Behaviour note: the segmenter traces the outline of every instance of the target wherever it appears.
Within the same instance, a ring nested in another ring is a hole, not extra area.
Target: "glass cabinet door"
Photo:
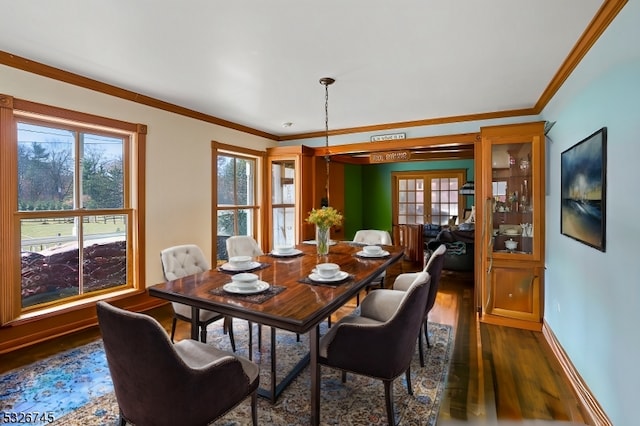
[[[517,254],[530,255],[534,253],[535,243],[534,220],[535,198],[540,195],[535,193],[536,189],[534,185],[533,174],[535,156],[532,156],[532,142],[504,143],[491,145],[491,181],[492,211],[491,218],[493,242],[492,247],[494,253]]]
[[[295,160],[271,161],[271,194],[272,234],[274,247],[280,245],[295,244],[295,217],[296,189],[295,180],[296,176],[295,169]]]

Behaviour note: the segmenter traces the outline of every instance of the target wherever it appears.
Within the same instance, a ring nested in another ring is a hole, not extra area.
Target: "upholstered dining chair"
[[[380,379],[384,382],[386,410],[389,425],[395,425],[394,418],[392,384],[397,377],[405,372],[408,392],[413,395],[410,377],[410,366],[421,326],[425,305],[428,295],[430,278],[427,272],[419,272],[407,291],[384,289],[373,291],[363,299],[359,315],[349,315],[342,318],[320,339],[318,363],[342,371],[342,382],[346,381],[346,371]]]
[[[254,238],[250,236],[242,235],[228,237],[226,241],[226,246],[229,258],[236,256],[250,256],[252,257],[264,255],[264,253]],[[258,324],[258,346],[259,351],[262,345],[262,337],[261,326]],[[252,339],[249,339],[250,345],[249,350],[250,358],[252,358],[252,350],[251,345]],[[254,325],[249,320],[249,332],[251,333]]]
[[[147,315],[123,310],[100,300],[97,304],[97,313],[106,356],[120,413],[120,425],[124,426],[127,422],[138,425],[206,425],[227,412],[251,395],[251,413],[253,425],[257,425],[257,391],[259,383],[259,366],[247,359],[192,339],[185,339],[173,344],[158,321]]]
[[[188,244],[169,247],[161,251],[161,262],[165,279],[169,281],[209,270],[210,266],[202,251],[197,245]],[[200,333],[200,340],[206,344],[206,329],[209,324],[220,319],[224,318],[224,327],[229,336],[233,351],[235,351],[235,343],[231,318],[228,318],[219,313],[206,310],[199,310],[199,317],[197,322]],[[176,302],[172,302],[174,313],[171,332],[171,341],[173,341],[177,322],[178,319],[189,322],[191,322],[191,314],[192,310],[190,306]]]
[[[422,327],[427,344],[427,347],[431,347],[428,332],[428,316],[435,303],[446,253],[446,244],[441,244],[431,255],[424,270],[431,276],[429,292],[425,308],[424,317],[422,323]],[[410,286],[418,273],[404,273],[397,276],[393,286],[394,290],[406,291]],[[420,366],[425,367],[423,346],[422,339],[422,333],[419,333],[418,344],[420,359]]]
[[[381,230],[367,229],[365,230],[358,230],[355,234],[353,240],[354,243],[369,245],[392,245],[392,239],[390,233],[387,231]],[[383,289],[384,285],[384,280],[387,273],[384,271],[374,279],[365,289],[368,291],[371,287],[378,286]],[[360,294],[356,294],[356,304],[359,305]]]
[[[236,256],[251,256],[251,257],[264,255],[264,253],[254,238],[250,236],[242,235],[228,237],[226,241],[226,247],[229,258]]]

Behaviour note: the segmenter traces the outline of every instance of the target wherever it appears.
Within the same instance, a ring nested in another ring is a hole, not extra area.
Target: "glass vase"
[[[324,227],[316,226],[316,238],[317,254],[321,256],[327,255],[329,250],[329,227]]]

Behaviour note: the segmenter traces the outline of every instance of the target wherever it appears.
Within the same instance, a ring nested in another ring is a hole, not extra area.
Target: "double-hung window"
[[[3,309],[12,310],[12,317],[92,297],[133,289],[137,267],[134,254],[138,242],[137,206],[138,147],[140,126],[49,107],[45,108],[49,115],[42,114],[42,106],[38,106],[38,113],[29,111],[30,102],[24,101],[18,104],[28,107],[23,110],[14,107],[13,122],[15,134],[14,163],[15,178],[7,180],[16,184],[3,185],[2,189],[13,192],[17,201],[12,215],[12,227],[18,243],[13,248],[2,242],[2,250],[19,250],[19,270],[12,283],[2,282],[1,286],[11,286],[9,293],[13,302],[3,304]]]

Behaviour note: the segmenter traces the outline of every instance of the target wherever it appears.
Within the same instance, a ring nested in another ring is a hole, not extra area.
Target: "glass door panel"
[[[494,144],[492,148],[492,193],[493,201],[492,216],[493,248],[494,252],[507,253],[532,254],[534,247],[533,219],[534,203],[534,192],[532,170],[534,166],[532,162],[532,144],[528,142],[518,143]]]

